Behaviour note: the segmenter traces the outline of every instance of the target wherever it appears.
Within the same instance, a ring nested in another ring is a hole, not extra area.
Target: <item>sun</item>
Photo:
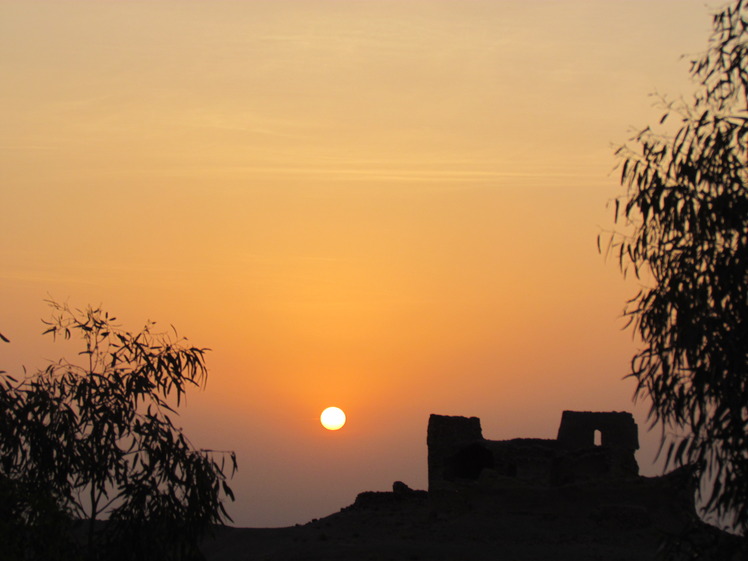
[[[337,430],[344,426],[346,419],[345,413],[339,407],[327,407],[322,413],[320,417],[320,421],[323,427],[331,431]]]

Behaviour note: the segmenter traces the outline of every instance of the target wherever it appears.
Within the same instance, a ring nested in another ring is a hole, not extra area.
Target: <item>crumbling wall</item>
[[[600,431],[602,440],[601,445],[606,447],[623,449],[634,451],[639,448],[638,435],[638,428],[631,413],[625,412],[589,412],[563,411],[557,439],[561,445],[570,450],[594,447],[594,431]]]
[[[516,439],[504,441],[489,441],[483,438],[480,419],[473,417],[430,415],[427,435],[429,490],[449,489],[455,484],[480,481],[482,473],[513,478],[534,484],[558,485],[608,477],[627,477],[639,475],[635,452],[638,448],[638,429],[632,415],[626,412],[584,412],[564,411],[557,440],[531,439]],[[595,446],[594,434],[596,430],[601,432],[601,446]]]
[[[558,477],[559,482],[569,482],[587,473],[602,473],[614,476],[638,476],[639,470],[635,457],[635,451],[639,448],[638,427],[630,412],[589,412],[563,411],[557,439],[560,445],[570,452],[560,466]],[[601,450],[595,450],[594,436],[595,430],[601,433]]]
[[[528,482],[546,484],[551,480],[552,474],[559,448],[556,440],[523,438],[503,441],[487,441],[487,447],[492,451],[494,460],[494,469],[499,476],[513,477]]]
[[[475,417],[447,416],[432,414],[429,419],[427,434],[428,460],[429,490],[435,489],[473,469],[469,464],[471,459],[470,446],[475,445],[480,446],[484,440],[479,418]],[[480,455],[479,450],[475,453]]]

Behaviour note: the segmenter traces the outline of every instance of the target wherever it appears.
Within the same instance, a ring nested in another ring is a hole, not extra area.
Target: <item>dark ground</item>
[[[498,487],[487,493],[484,489],[428,496],[422,491],[403,493],[361,493],[354,504],[328,517],[295,527],[268,529],[219,528],[213,538],[205,541],[203,551],[209,561],[269,560],[278,561],[318,560],[322,561],[355,560],[533,561],[542,560],[565,561],[631,561],[655,559],[663,537],[692,523],[689,535],[704,543],[732,547],[731,537],[709,526],[693,521],[688,506],[663,502],[659,493],[660,485],[644,478],[636,482],[599,486],[594,485],[541,488]],[[741,555],[722,549],[707,559],[745,561]]]

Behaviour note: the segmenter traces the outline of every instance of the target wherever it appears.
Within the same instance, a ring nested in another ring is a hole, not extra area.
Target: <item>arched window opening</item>
[[[602,444],[602,434],[600,430],[595,430],[594,433],[594,446],[601,446]]]

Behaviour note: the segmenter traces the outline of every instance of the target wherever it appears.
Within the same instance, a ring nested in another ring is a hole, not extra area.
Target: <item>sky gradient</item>
[[[0,1],[0,233],[0,322],[12,344],[1,347],[2,369],[14,373],[36,368],[65,351],[40,336],[47,297],[77,305],[100,304],[133,330],[150,320],[175,327],[193,343],[211,348],[207,391],[189,394],[180,420],[195,446],[236,450],[240,469],[232,483],[238,500],[228,508],[238,526],[291,525],[329,514],[351,503],[359,491],[388,489],[395,479],[419,489],[426,486],[426,427],[429,413],[480,416],[487,438],[555,437],[562,410],[634,410],[644,447],[637,455],[644,474],[655,474],[656,435],[645,435],[647,404],[632,405],[633,381],[623,379],[636,344],[619,318],[626,298],[637,289],[597,253],[596,236],[612,226],[607,202],[619,193],[613,151],[637,129],[659,118],[651,93],[689,95],[687,57],[705,49],[711,14],[703,0],[341,1]],[[349,421],[339,432],[324,431],[317,417],[330,404],[343,408]]]

